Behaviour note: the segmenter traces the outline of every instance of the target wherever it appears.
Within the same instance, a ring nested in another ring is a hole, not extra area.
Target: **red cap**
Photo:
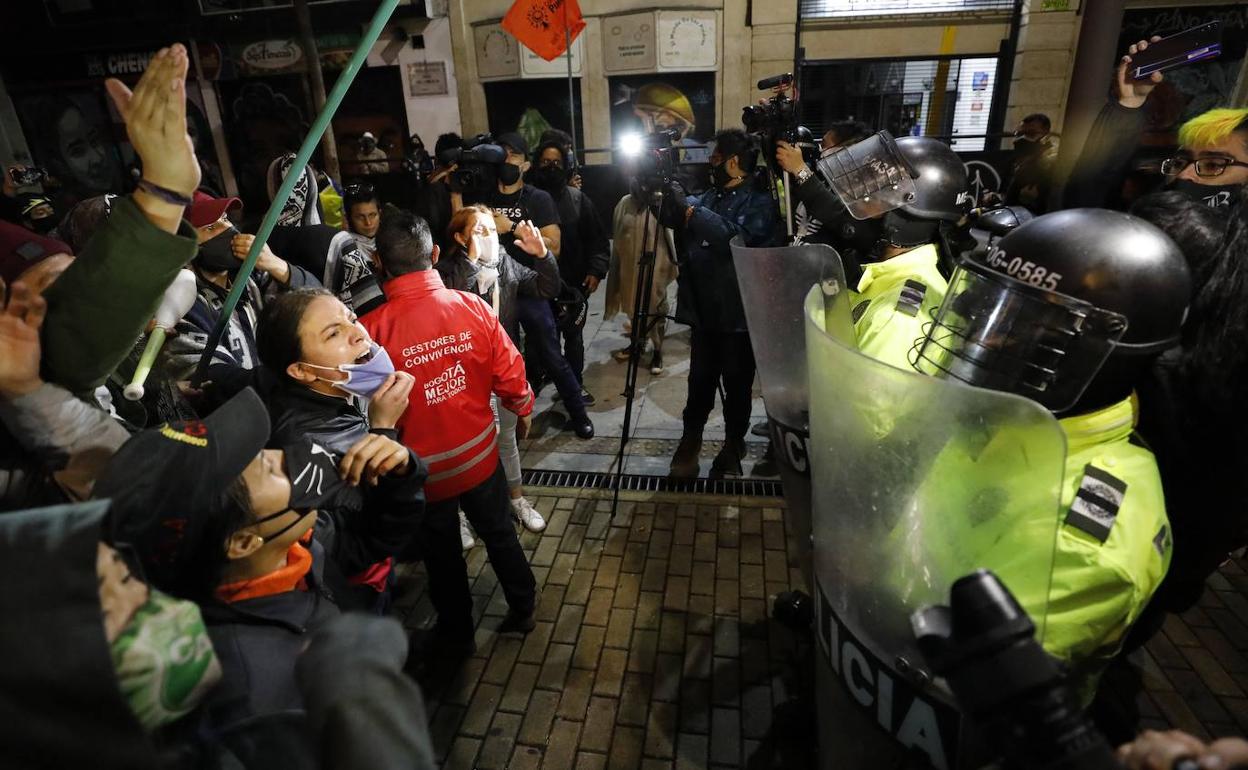
[[[73,254],[72,248],[61,241],[37,234],[19,225],[0,220],[0,279],[7,283],[11,282],[29,267],[56,253]]]
[[[242,207],[242,201],[237,198],[215,198],[197,190],[193,196],[193,202],[187,210],[186,217],[191,224],[197,228],[203,227],[216,221],[228,210]]]

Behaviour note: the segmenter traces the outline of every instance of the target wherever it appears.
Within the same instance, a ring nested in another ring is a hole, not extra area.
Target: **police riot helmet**
[[[955,152],[943,142],[927,137],[903,137],[895,139],[885,130],[851,146],[842,146],[821,157],[817,166],[855,220],[875,220],[872,225],[860,225],[855,229],[869,231],[879,243],[902,247],[915,247],[934,240],[941,222],[956,223],[971,210],[972,198],[965,167]]]
[[[1093,411],[1125,399],[1155,356],[1178,343],[1191,291],[1189,270],[1181,250],[1162,231],[1140,218],[1102,209],[1073,209],[1040,216],[1011,231],[981,260],[964,259],[951,278],[948,292],[925,338],[918,343],[915,367],[921,372],[1028,397],[1056,413]]]

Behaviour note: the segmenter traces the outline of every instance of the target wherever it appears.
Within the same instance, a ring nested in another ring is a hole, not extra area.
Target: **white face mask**
[[[499,261],[499,255],[500,243],[496,234],[491,233],[486,235],[474,234],[472,240],[477,262],[484,268],[495,268]]]

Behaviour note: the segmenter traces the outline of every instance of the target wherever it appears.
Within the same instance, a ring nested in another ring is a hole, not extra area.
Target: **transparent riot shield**
[[[774,453],[780,467],[790,528],[799,544],[799,567],[808,584],[802,590],[812,591],[811,530],[807,359],[805,345],[803,302],[811,287],[823,281],[844,283],[844,274],[838,253],[828,245],[806,244],[786,247],[746,248],[739,237],[732,240],[732,252],[769,420]]]
[[[810,408],[814,556],[817,624],[822,767],[895,766],[883,758],[920,756],[934,768],[970,767],[960,718],[941,686],[926,673],[910,625],[910,614],[924,606],[943,603],[954,580],[981,567],[994,570],[1033,618],[1042,642],[1060,509],[1065,437],[1051,413],[1030,400],[897,369],[858,353],[848,323],[848,293],[813,288],[805,302]]]
[[[838,148],[820,157],[816,164],[818,169],[853,217],[860,220],[876,217],[914,201],[916,194],[913,171],[900,152],[893,137],[886,131],[880,131],[869,138],[845,147]]]

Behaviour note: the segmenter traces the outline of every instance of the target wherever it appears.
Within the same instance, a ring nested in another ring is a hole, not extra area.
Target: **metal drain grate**
[[[725,479],[713,481],[701,478],[693,480],[677,480],[662,476],[629,474],[620,476],[620,490],[625,491],[654,492],[670,492],[759,497],[783,497],[782,485],[778,480],[756,479]],[[593,489],[611,489],[614,477],[612,473],[538,470],[525,470],[522,477],[524,486],[544,486],[562,488]]]

